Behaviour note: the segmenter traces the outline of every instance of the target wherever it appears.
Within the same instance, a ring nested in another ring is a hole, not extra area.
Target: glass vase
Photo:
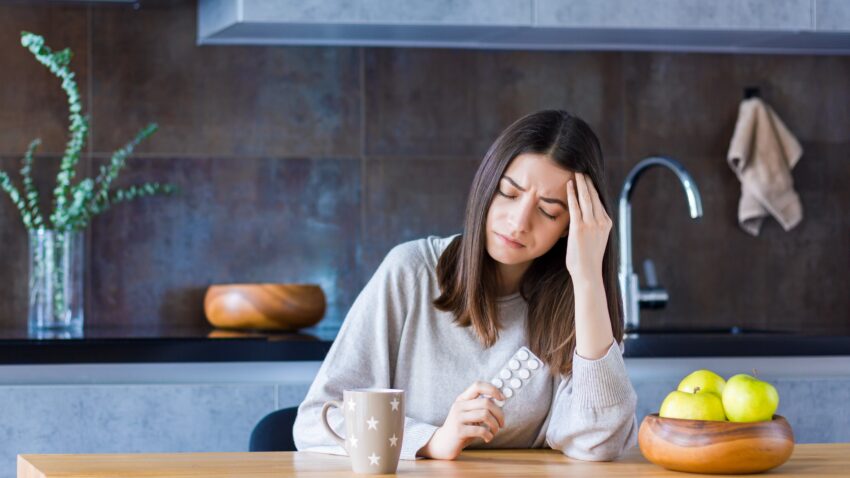
[[[82,231],[63,232],[43,229],[29,230],[29,297],[28,324],[29,336],[39,338],[72,338],[82,336],[83,324],[83,267],[84,243]]]

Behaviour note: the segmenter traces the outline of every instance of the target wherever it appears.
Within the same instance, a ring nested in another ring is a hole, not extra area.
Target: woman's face
[[[486,247],[490,256],[499,263],[510,265],[527,263],[547,252],[560,238],[567,235],[569,220],[566,189],[567,181],[574,177],[573,173],[558,166],[546,155],[525,153],[514,158],[501,178],[487,215],[486,224]]]

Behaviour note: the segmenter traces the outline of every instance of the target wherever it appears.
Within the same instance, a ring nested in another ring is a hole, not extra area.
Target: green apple
[[[771,420],[779,404],[779,395],[774,386],[769,383],[746,374],[738,374],[728,379],[722,394],[722,403],[729,420],[733,422],[754,422]]]
[[[726,419],[722,402],[720,396],[714,393],[698,390],[695,392],[690,392],[674,391],[668,394],[660,407],[659,416],[667,418],[673,418],[697,420],[726,421]]]
[[[686,376],[678,385],[677,390],[680,391],[693,393],[696,387],[705,392],[711,392],[721,396],[726,382],[721,376],[709,370],[702,369],[693,372]]]

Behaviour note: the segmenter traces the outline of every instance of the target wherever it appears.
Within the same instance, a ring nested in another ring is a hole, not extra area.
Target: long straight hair
[[[544,110],[522,117],[502,132],[488,150],[474,177],[466,207],[463,234],[454,239],[441,255],[436,268],[441,294],[433,303],[439,310],[453,312],[457,324],[467,327],[471,325],[485,347],[491,347],[498,339],[500,327],[497,310],[498,267],[486,250],[486,218],[500,180],[511,161],[523,153],[545,154],[563,169],[588,175],[596,187],[605,210],[611,216],[601,147],[595,134],[583,120],[563,110]],[[576,340],[575,333],[575,310],[573,284],[565,265],[565,258],[568,235],[557,241],[550,250],[534,260],[521,279],[520,294],[528,303],[527,329],[530,349],[546,363],[553,375],[571,373]],[[622,308],[616,271],[617,263],[616,230],[612,227],[603,259],[602,273],[613,334],[617,342],[623,339]]]

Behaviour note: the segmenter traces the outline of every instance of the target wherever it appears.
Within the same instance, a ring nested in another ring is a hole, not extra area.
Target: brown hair
[[[546,155],[562,168],[588,175],[599,192],[600,200],[611,217],[601,149],[596,135],[583,120],[563,110],[545,110],[522,117],[504,130],[491,146],[478,169],[471,186],[465,214],[464,233],[453,240],[441,255],[437,267],[437,274],[442,294],[433,303],[439,310],[454,312],[456,324],[472,326],[484,345],[489,348],[497,341],[500,327],[496,306],[498,268],[486,250],[486,217],[500,180],[511,161],[520,154],[531,153]],[[528,303],[527,329],[530,349],[548,365],[553,375],[571,373],[575,342],[573,285],[565,264],[567,237],[563,237],[548,251],[534,260],[521,279],[520,294]],[[622,309],[616,270],[617,264],[616,230],[612,228],[603,258],[602,271],[612,329],[616,341],[621,341],[623,336]]]

